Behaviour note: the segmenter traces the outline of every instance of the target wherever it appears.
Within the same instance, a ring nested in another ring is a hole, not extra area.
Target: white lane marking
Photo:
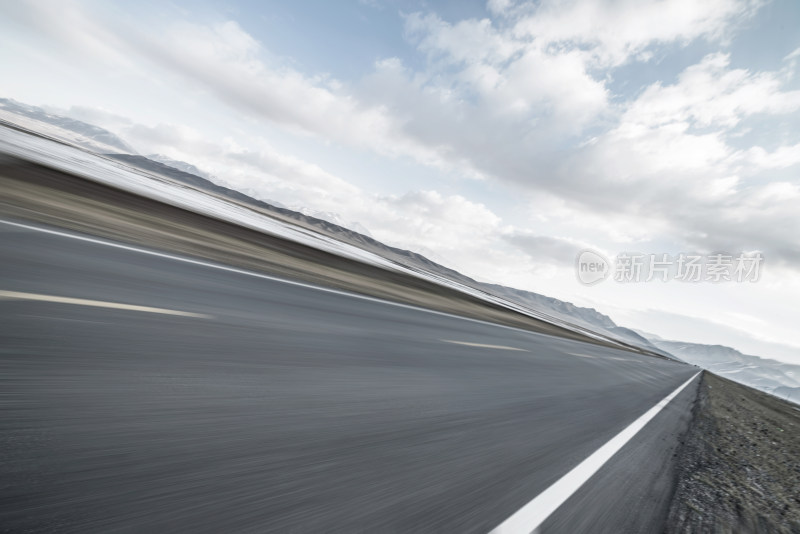
[[[673,399],[695,379],[700,373],[699,371],[675,390],[628,426],[591,455],[490,532],[490,534],[531,534],[593,475],[615,454],[629,441]]]
[[[249,276],[348,297],[432,314],[524,333],[529,335],[540,336],[561,340],[568,339],[556,335],[519,328],[420,307],[381,299],[340,290],[333,289],[302,282],[289,280],[247,270],[145,249],[104,240],[25,224],[0,219],[0,223],[21,228],[111,247],[140,253],[186,263]]]
[[[595,356],[577,353],[569,353],[569,352],[566,354],[583,358],[587,358],[594,359],[595,357]]]
[[[473,347],[494,349],[503,350],[518,351],[531,352],[527,350],[515,347],[506,346],[498,345],[485,344],[466,342],[453,340],[441,339],[442,342],[461,345]]]
[[[20,292],[0,290],[0,299],[39,301],[59,303],[93,307],[108,308],[151,313],[182,316],[200,318],[211,318],[211,316],[203,314],[153,307],[118,303],[85,299],[48,295]]]

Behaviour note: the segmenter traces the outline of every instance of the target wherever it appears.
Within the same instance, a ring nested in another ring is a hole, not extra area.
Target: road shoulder
[[[800,406],[704,371],[692,422],[679,455],[677,486],[665,533],[726,532],[748,532],[800,533],[800,419]]]

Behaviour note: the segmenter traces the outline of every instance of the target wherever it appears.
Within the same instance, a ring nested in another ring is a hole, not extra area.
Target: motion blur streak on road
[[[92,532],[124,531],[267,532],[489,532],[694,374],[694,367],[617,350],[388,305],[3,225],[0,229],[0,290],[140,306],[210,316],[206,319],[39,300],[0,300],[0,530]],[[646,531],[663,520],[669,497],[671,456],[695,393],[688,387],[597,475],[604,487],[588,484],[544,525],[545,531],[590,524],[595,532]]]

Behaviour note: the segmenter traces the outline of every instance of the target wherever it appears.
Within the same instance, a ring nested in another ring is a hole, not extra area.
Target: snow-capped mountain
[[[800,365],[794,365],[767,358],[744,354],[732,348],[720,345],[708,345],[664,340],[653,336],[649,339],[655,346],[674,355],[683,360],[730,379],[792,401],[800,403]]]

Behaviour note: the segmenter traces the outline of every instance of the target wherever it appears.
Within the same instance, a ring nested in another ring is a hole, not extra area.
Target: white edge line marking
[[[531,352],[527,350],[520,348],[508,346],[486,344],[467,342],[453,340],[441,339],[442,342],[461,345],[480,348],[486,348],[502,350]]]
[[[574,340],[556,335],[519,328],[420,307],[349,292],[281,278],[252,271],[160,252],[85,236],[0,219],[0,223],[26,229],[92,243],[178,261],[191,264],[273,281],[353,298],[432,314],[510,330],[532,335],[582,343],[588,343],[582,341]]]
[[[490,532],[490,534],[529,534],[534,531],[613,456],[701,373],[699,371],[675,390],[628,426],[591,455]]]
[[[203,314],[167,309],[145,306],[109,302],[85,299],[19,292],[0,290],[0,299],[25,300],[51,302],[84,306],[118,309],[132,311],[201,318],[211,318],[211,316]]]

